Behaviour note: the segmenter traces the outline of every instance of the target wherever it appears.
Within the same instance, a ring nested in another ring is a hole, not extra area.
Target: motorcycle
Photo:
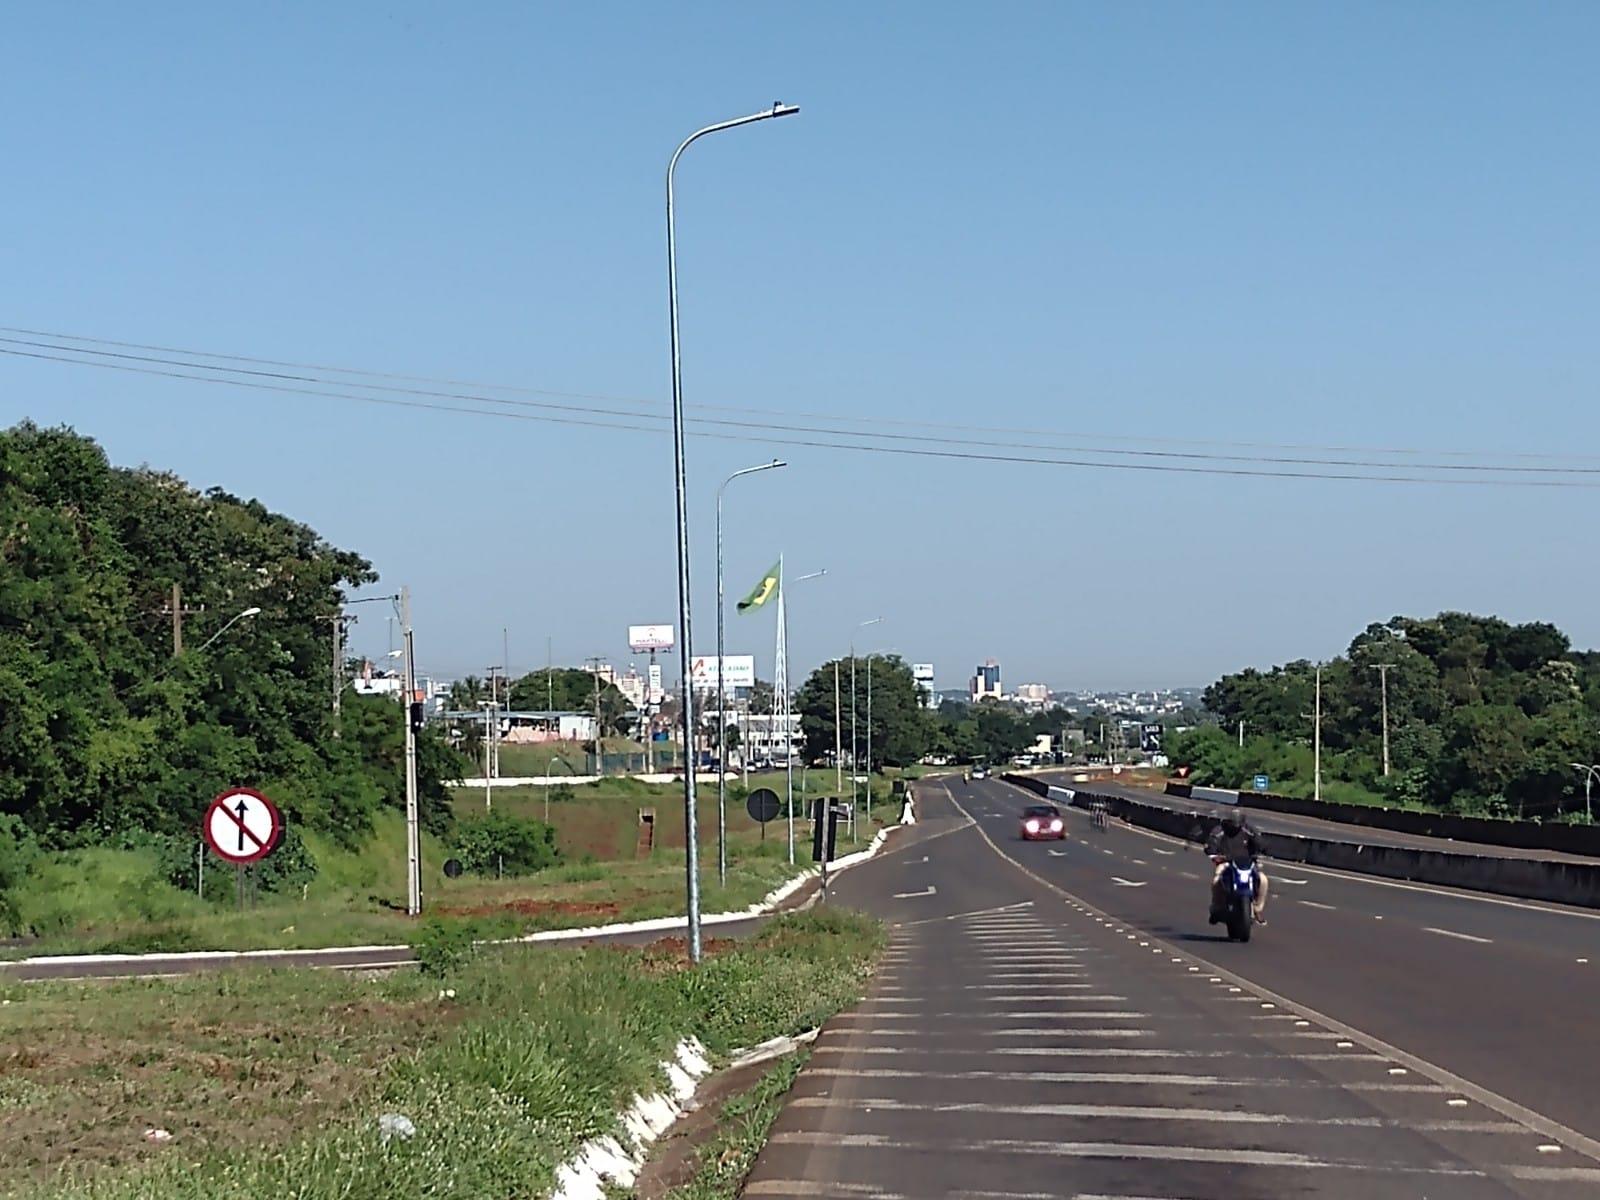
[[[1230,940],[1249,942],[1254,922],[1254,903],[1258,896],[1260,887],[1258,868],[1253,858],[1243,857],[1230,861],[1220,856],[1213,856],[1212,861],[1217,864],[1225,864],[1220,887],[1226,897],[1222,907],[1212,912],[1212,923],[1222,922],[1226,924]]]

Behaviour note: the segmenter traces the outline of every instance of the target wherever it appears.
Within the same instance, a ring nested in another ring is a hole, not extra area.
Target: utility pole
[[[1318,664],[1316,668],[1315,685],[1314,745],[1314,799],[1320,803],[1322,797],[1322,778],[1320,758],[1322,737],[1321,728],[1322,666]]]
[[[836,790],[842,798],[842,712],[840,684],[840,661],[836,659],[834,665],[835,703],[835,747],[836,769]],[[854,807],[852,806],[852,824],[854,821]]]
[[[1390,773],[1390,758],[1389,725],[1387,698],[1387,673],[1393,664],[1389,663],[1374,664],[1380,673],[1382,702],[1382,736],[1383,758],[1383,774],[1386,778]]]
[[[354,616],[340,612],[329,616],[315,618],[330,624],[332,657],[331,662],[331,711],[333,719],[332,737],[337,738],[342,736],[339,722],[342,708],[342,693],[345,681],[344,648],[347,624],[356,620]]]
[[[188,615],[196,615],[204,611],[204,606],[193,608],[185,608],[182,601],[181,583],[175,582],[171,586],[169,606],[162,611],[172,617],[172,656],[175,660],[183,654],[183,616]]]
[[[499,777],[498,752],[498,722],[486,723],[486,779]],[[498,676],[504,673],[504,668],[499,666],[490,666],[485,668],[488,676],[490,695],[490,711],[491,719],[501,706],[499,701]]]
[[[867,664],[867,720],[866,743],[867,774],[866,795],[866,810],[867,826],[869,830],[872,817],[872,772],[873,768],[872,745],[872,673],[874,654],[869,653]]]
[[[600,709],[600,668],[604,661],[602,657],[592,656],[586,660],[593,675],[593,701],[595,761],[595,774],[604,777],[603,745],[601,736]]]
[[[412,713],[415,685],[415,662],[409,587],[403,586],[400,595],[404,661],[405,786],[406,798],[408,892],[407,912],[412,916],[420,915],[422,908],[420,872],[420,841],[417,776],[416,731]]]

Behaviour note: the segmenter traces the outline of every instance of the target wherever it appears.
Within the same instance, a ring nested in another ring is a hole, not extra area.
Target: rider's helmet
[[[1239,829],[1241,824],[1241,819],[1240,814],[1236,811],[1229,811],[1222,816],[1221,821],[1223,827],[1226,832],[1230,834],[1236,833]]]

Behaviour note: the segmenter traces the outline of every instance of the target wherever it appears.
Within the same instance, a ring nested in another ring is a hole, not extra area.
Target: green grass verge
[[[695,1176],[690,1182],[671,1191],[668,1200],[736,1200],[781,1109],[785,1098],[809,1055],[803,1051],[780,1061],[753,1088],[724,1104],[718,1119],[716,1136],[697,1154]]]
[[[303,836],[320,869],[303,893],[261,895],[248,911],[175,889],[161,878],[153,855],[146,851],[97,848],[46,856],[16,892],[24,930],[39,940],[0,949],[0,960],[43,954],[292,948],[409,943],[417,925],[404,915],[405,830],[400,813],[379,813],[372,838],[353,851],[311,832]],[[429,912],[468,923],[480,937],[510,937],[536,931],[681,914],[683,909],[682,786],[622,778],[575,786],[572,799],[548,804],[564,863],[528,876],[498,879],[467,875],[451,881],[441,873],[449,842],[423,837],[424,897]],[[785,821],[769,824],[765,837],[744,810],[744,790],[730,781],[728,812],[729,871],[726,888],[716,879],[716,786],[701,781],[698,810],[702,892],[707,912],[744,909],[790,877]],[[543,821],[549,796],[541,787],[496,789],[497,810]],[[860,823],[855,841],[841,830],[839,853],[862,848],[884,822],[898,819],[898,807],[888,802],[889,781],[875,778],[875,824]],[[657,837],[655,853],[635,857],[640,809],[655,809]],[[464,790],[454,796],[459,818],[471,820],[483,813],[482,791]],[[809,822],[797,817],[797,868],[809,866]],[[809,795],[833,794],[832,772],[809,772]],[[782,775],[752,776],[752,786],[783,786]]]
[[[657,1067],[683,1035],[696,1035],[716,1054],[815,1026],[858,999],[882,941],[878,926],[854,914],[831,911],[784,917],[744,943],[711,943],[699,969],[685,969],[680,947],[511,948],[482,952],[441,982],[410,971],[370,980],[332,972],[250,971],[159,982],[12,986],[0,992],[0,1114],[7,1131],[7,1154],[0,1158],[0,1195],[28,1200],[49,1196],[98,1200],[277,1200],[506,1197],[544,1195],[559,1163],[589,1137],[615,1131],[615,1115],[636,1093],[662,1085]],[[415,1136],[384,1145],[377,1121],[385,1113],[399,1113],[415,1125]],[[171,1131],[163,1145],[145,1140],[146,1127]]]

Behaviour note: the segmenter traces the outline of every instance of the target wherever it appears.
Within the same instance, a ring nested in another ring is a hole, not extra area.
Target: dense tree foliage
[[[257,785],[279,802],[290,822],[354,843],[367,833],[379,806],[402,804],[403,710],[391,701],[345,694],[338,738],[329,705],[328,618],[340,611],[346,589],[376,580],[369,564],[356,554],[333,547],[304,525],[216,489],[200,494],[169,473],[113,468],[97,444],[68,430],[46,430],[26,423],[0,433],[0,818],[46,849],[101,843],[138,831],[192,841],[206,802],[227,785]],[[452,750],[426,733],[420,743],[423,811],[435,829],[449,821],[443,780],[459,774]],[[173,583],[182,588],[185,653],[173,654],[169,603]],[[234,620],[252,606],[260,615]]]
[[[633,708],[615,685],[608,682],[597,686],[595,674],[578,668],[557,667],[550,670],[540,669],[517,678],[510,687],[509,700],[512,709],[524,711],[551,711],[593,714],[598,703],[602,735],[610,736],[625,732],[637,722]]]
[[[872,655],[869,698],[868,656],[856,658],[854,676],[854,723],[857,748],[864,762],[868,752],[869,706],[872,768],[909,765],[929,756],[944,756],[963,762],[979,761],[1002,762],[1031,746],[1040,732],[1059,736],[1067,717],[1061,710],[1025,714],[1009,706],[987,700],[976,705],[946,704],[936,711],[927,709],[909,668],[897,655]],[[825,663],[810,675],[795,699],[795,711],[801,716],[806,758],[813,763],[831,759],[835,745],[835,718],[838,711],[844,752],[850,754],[852,723],[852,676],[850,659]],[[835,687],[835,665],[838,669],[837,709]]]
[[[1582,777],[1570,764],[1595,762],[1600,749],[1600,655],[1573,652],[1565,635],[1548,623],[1511,624],[1499,619],[1448,611],[1430,619],[1400,617],[1369,627],[1353,639],[1346,654],[1322,666],[1324,790],[1346,787],[1394,801],[1456,810],[1547,818],[1582,808]],[[1205,692],[1205,706],[1222,728],[1196,729],[1170,745],[1174,760],[1190,762],[1201,781],[1236,785],[1276,763],[1275,781],[1302,792],[1311,776],[1315,665],[1299,660],[1264,672],[1250,669],[1222,678]],[[1382,774],[1382,664],[1387,664],[1391,773]],[[1247,745],[1238,748],[1238,723],[1243,722]]]

